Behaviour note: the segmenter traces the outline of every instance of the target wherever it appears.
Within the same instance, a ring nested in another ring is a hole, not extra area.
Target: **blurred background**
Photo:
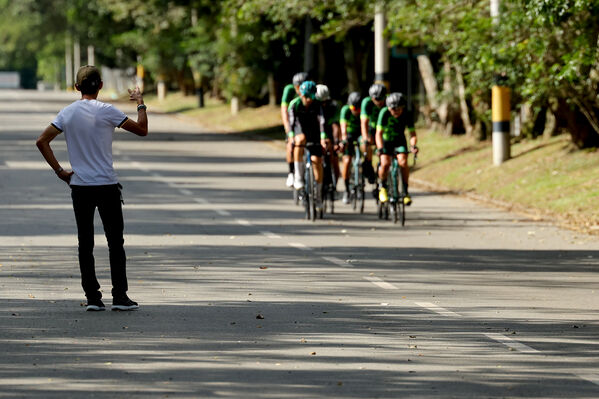
[[[313,80],[327,84],[334,98],[344,102],[348,93],[357,90],[365,94],[374,81],[383,81],[392,90],[406,93],[420,123],[448,135],[461,134],[481,140],[489,139],[493,130],[491,88],[495,85],[510,87],[511,136],[531,138],[567,133],[576,149],[599,147],[599,17],[598,0],[483,0],[391,0],[378,2],[361,0],[189,0],[0,0],[0,87],[46,90],[72,90],[74,74],[79,66],[91,63],[101,67],[107,93],[116,98],[136,83],[162,99],[171,92],[198,97],[197,107],[204,105],[204,97],[248,107],[278,104],[283,88],[296,72],[308,71]]]

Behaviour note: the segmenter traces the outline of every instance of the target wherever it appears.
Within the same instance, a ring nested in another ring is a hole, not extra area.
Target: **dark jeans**
[[[95,270],[95,262],[93,254],[94,242],[94,214],[97,206],[102,221],[108,245],[112,285],[112,297],[125,296],[128,287],[126,273],[126,258],[123,245],[124,241],[123,237],[124,225],[121,202],[120,185],[92,186],[71,186],[71,193],[77,226],[78,234],[78,245],[79,263],[81,272],[82,286],[88,300],[99,299],[103,296],[99,290],[100,286],[97,280]]]

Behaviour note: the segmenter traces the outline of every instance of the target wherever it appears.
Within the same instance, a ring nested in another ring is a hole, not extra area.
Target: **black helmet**
[[[380,101],[384,100],[387,92],[386,88],[384,85],[375,83],[369,89],[369,96],[375,99]]]
[[[294,75],[292,81],[294,86],[299,86],[305,81],[308,79],[308,74],[305,72],[299,72]]]
[[[359,92],[351,92],[348,97],[347,104],[351,106],[358,107],[360,106],[361,98],[361,96]]]
[[[398,92],[394,92],[389,95],[386,99],[386,106],[391,109],[392,109],[400,107],[405,107],[407,103],[407,102],[403,94]]]

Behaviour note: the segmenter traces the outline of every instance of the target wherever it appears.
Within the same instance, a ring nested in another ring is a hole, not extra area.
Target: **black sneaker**
[[[88,298],[88,301],[86,305],[86,311],[102,311],[106,310],[104,303],[100,299],[90,300]]]
[[[136,310],[139,308],[138,304],[126,296],[122,297],[116,298],[113,298],[113,303],[111,309],[112,310],[122,310],[120,311]]]

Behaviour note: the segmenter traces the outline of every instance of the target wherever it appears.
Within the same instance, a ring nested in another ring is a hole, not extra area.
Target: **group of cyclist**
[[[401,93],[396,92],[388,94],[385,85],[375,83],[369,89],[368,96],[364,97],[358,92],[350,92],[346,103],[340,110],[338,103],[332,100],[327,86],[307,79],[309,75],[303,71],[294,75],[292,84],[285,86],[281,103],[281,115],[286,134],[286,158],[289,169],[286,185],[300,191],[305,187],[304,170],[305,166],[304,153],[306,148],[311,157],[316,185],[315,194],[317,211],[322,212],[323,172],[323,157],[328,154],[324,160],[330,163],[336,177],[342,176],[345,186],[342,201],[347,205],[350,201],[350,174],[353,157],[363,155],[362,174],[374,187],[373,196],[382,203],[389,201],[387,182],[387,178],[393,158],[396,157],[401,171],[405,206],[412,203],[408,190],[409,169],[408,164],[408,153],[418,153],[417,138],[412,117],[407,110],[407,101]],[[380,161],[375,172],[372,162],[373,148],[375,148]],[[407,128],[409,135],[409,147],[404,132]],[[363,154],[354,154],[356,146]],[[343,155],[340,168],[338,154]]]

